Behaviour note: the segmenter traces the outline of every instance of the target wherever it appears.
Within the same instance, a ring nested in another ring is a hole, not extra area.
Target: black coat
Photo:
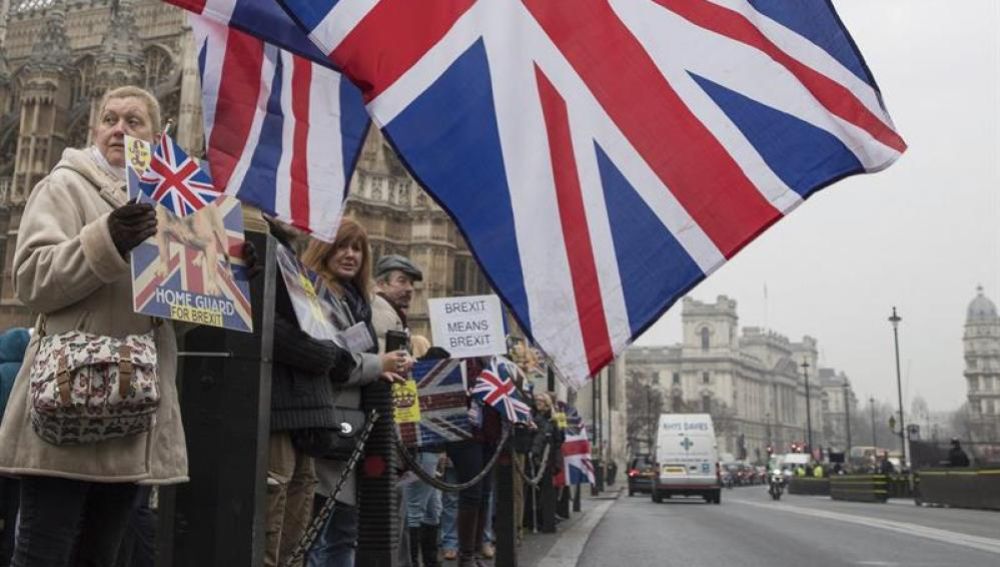
[[[336,399],[331,381],[344,382],[353,369],[354,363],[350,353],[329,341],[313,339],[300,328],[284,281],[279,274],[276,289],[271,404],[271,431],[278,431],[313,428],[334,428],[340,426],[334,410]]]

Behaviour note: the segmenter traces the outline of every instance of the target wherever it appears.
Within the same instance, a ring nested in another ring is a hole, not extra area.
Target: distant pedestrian
[[[970,466],[970,461],[967,455],[961,446],[958,438],[953,438],[951,441],[951,448],[949,451],[949,457],[948,459],[950,467],[966,467]]]
[[[29,330],[22,328],[12,328],[0,335],[0,418],[1,418],[16,377],[20,369],[30,338]],[[14,530],[18,509],[19,482],[14,478],[8,478],[0,477],[0,514],[5,526],[0,538],[0,565],[8,565],[13,553],[14,543]]]
[[[881,461],[879,469],[879,473],[883,475],[890,475],[894,473],[894,467],[892,463],[889,458],[888,453],[885,453]]]

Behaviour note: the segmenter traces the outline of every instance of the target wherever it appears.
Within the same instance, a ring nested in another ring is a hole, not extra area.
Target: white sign
[[[494,295],[428,299],[428,306],[434,344],[447,350],[453,358],[487,356],[506,353],[507,349],[505,339],[501,303],[498,297]]]

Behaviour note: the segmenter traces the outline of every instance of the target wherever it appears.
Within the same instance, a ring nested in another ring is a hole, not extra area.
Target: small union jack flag
[[[511,378],[510,368],[505,364],[499,364],[491,368],[485,368],[478,377],[475,385],[471,391],[472,395],[483,403],[495,408],[512,423],[531,423],[531,409],[521,398]]]
[[[222,194],[214,187],[210,176],[174,142],[165,132],[161,137],[160,144],[154,151],[148,169],[139,177],[139,187],[142,192],[176,215],[181,217],[194,213],[215,200]]]

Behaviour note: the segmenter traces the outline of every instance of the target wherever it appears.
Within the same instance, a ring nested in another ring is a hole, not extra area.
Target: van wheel
[[[662,497],[658,491],[654,488],[651,493],[652,500],[653,502],[658,504],[662,502]]]
[[[712,502],[717,505],[722,503],[721,502],[721,491],[717,490],[713,492],[712,498]]]

